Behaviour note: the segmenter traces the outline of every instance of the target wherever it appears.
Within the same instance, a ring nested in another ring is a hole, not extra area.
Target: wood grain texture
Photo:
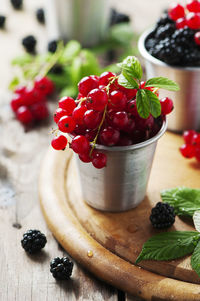
[[[188,300],[200,300],[200,289],[199,285],[188,283],[164,277],[148,271],[140,267],[135,266],[106,249],[93,238],[96,232],[89,233],[84,229],[85,225],[81,225],[70,207],[65,185],[67,176],[71,174],[69,167],[71,156],[71,151],[59,152],[49,149],[44,161],[40,175],[39,188],[42,210],[48,225],[51,230],[60,243],[70,254],[74,258],[98,277],[119,288],[146,300]],[[81,207],[79,206],[80,215],[84,214],[84,202]],[[88,251],[92,251],[93,255],[91,258],[87,256]],[[94,219],[98,219],[98,212],[94,215]],[[106,214],[101,215],[102,221]],[[118,236],[117,240],[120,240],[120,236]],[[76,198],[72,201],[76,202]]]

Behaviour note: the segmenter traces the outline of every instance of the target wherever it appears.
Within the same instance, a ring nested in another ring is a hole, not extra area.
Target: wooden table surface
[[[30,33],[34,34],[38,37],[40,51],[44,51],[47,40],[44,26],[39,25],[35,20],[34,13],[35,9],[43,5],[44,1],[40,0],[25,0],[25,9],[18,12],[14,11],[9,4],[9,0],[0,0],[0,13],[8,15],[7,31],[0,31],[0,230],[0,301],[46,301],[82,300],[135,301],[140,299],[125,294],[96,279],[77,264],[75,264],[71,280],[64,282],[56,282],[49,272],[49,263],[52,258],[66,255],[66,252],[58,244],[47,227],[40,210],[38,198],[37,185],[40,163],[45,154],[51,139],[51,124],[47,124],[25,133],[22,126],[14,119],[9,107],[10,95],[7,88],[8,83],[12,76],[12,70],[10,66],[10,60],[18,54],[22,53],[20,42],[21,38]],[[134,0],[111,0],[116,7],[122,11],[130,14],[133,18],[133,28],[137,31],[141,31],[153,23],[162,9],[171,1],[167,0],[140,1]],[[39,229],[46,234],[48,242],[43,252],[33,257],[27,256],[21,247],[20,242],[23,234],[27,229]],[[52,113],[55,106],[52,101],[51,106]]]

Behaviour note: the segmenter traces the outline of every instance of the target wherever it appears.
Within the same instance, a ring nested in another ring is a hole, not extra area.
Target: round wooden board
[[[150,210],[154,204],[160,200],[159,192],[163,189],[179,186],[198,187],[200,177],[199,164],[193,161],[189,162],[180,156],[178,149],[182,142],[181,137],[168,132],[161,140],[158,145],[151,175],[147,196],[140,206],[132,210],[121,213],[104,213],[91,208],[82,200],[78,178],[71,151],[59,152],[49,149],[42,166],[39,184],[39,190],[42,210],[49,227],[57,239],[70,255],[98,277],[123,290],[148,300],[200,300],[200,289],[199,285],[200,281],[196,273],[191,269],[189,257],[179,260],[167,262],[144,261],[140,263],[141,267],[135,266],[133,263],[140,252],[143,242],[157,232],[152,229],[149,220]],[[190,230],[194,229],[192,225],[177,218],[172,230]],[[87,256],[89,250],[93,257]]]

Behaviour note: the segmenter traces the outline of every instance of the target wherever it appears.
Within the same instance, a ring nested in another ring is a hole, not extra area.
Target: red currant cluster
[[[183,28],[186,26],[194,30],[199,30],[200,28],[200,1],[196,0],[190,0],[192,1],[188,1],[187,5],[185,7],[179,4],[172,4],[169,9],[168,13],[171,19],[175,21],[176,23],[176,28],[179,29]],[[200,31],[199,31],[195,33],[194,38],[197,45],[200,45]]]
[[[76,101],[70,97],[64,97],[59,102],[59,108],[55,111],[54,120],[57,124],[58,128],[61,132],[70,134],[72,138],[70,146],[74,152],[78,154],[80,159],[84,162],[91,162],[97,168],[103,168],[106,164],[106,155],[94,149],[96,144],[99,144],[111,147],[114,146],[127,146],[144,141],[154,136],[160,129],[163,119],[163,115],[169,114],[173,108],[173,104],[172,100],[168,98],[160,99],[162,115],[155,119],[151,114],[146,120],[140,117],[137,110],[136,99],[137,89],[128,89],[122,86],[118,82],[118,76],[111,72],[105,72],[98,77],[93,75],[83,78],[78,85],[79,93]],[[57,150],[64,150],[68,142],[66,137],[62,135],[55,137],[52,141],[52,147]],[[153,88],[145,88],[145,82],[140,82],[140,89],[147,89],[152,91],[158,95],[157,89]]]
[[[34,122],[42,121],[48,117],[49,113],[46,100],[48,96],[53,93],[54,89],[54,85],[52,81],[46,77],[41,77],[43,78],[36,79],[32,87],[28,88],[24,86],[18,88],[14,91],[15,93],[14,98],[12,99],[10,104],[12,109],[16,116],[17,120],[19,120],[22,124],[26,125],[30,125]]]
[[[200,160],[200,134],[193,130],[187,130],[189,131],[184,131],[183,136],[183,137],[185,144],[184,144],[180,147],[180,151],[182,155],[186,158],[191,158],[195,157],[199,162]]]

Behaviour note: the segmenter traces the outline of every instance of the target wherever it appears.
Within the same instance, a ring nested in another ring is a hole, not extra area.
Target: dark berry
[[[169,36],[174,33],[175,29],[175,24],[168,23],[170,24],[167,24],[163,26],[159,27],[155,35],[155,38],[158,39],[163,39],[167,37],[168,36]]]
[[[58,257],[56,258],[54,258],[50,263],[50,271],[55,279],[62,280],[68,280],[70,277],[72,273],[73,267],[73,262],[67,257],[60,258]]]
[[[0,15],[0,28],[4,28],[5,27],[6,17],[2,15]]]
[[[66,146],[68,141],[66,137],[62,135],[61,135],[57,137],[54,137],[51,142],[52,147],[56,150],[64,150]]]
[[[45,119],[49,116],[49,111],[47,105],[45,101],[41,101],[43,102],[38,102],[34,104],[30,107],[30,109],[35,120],[37,121],[41,121]]]
[[[64,71],[63,66],[59,64],[55,64],[50,70],[49,72],[53,74],[57,74],[55,75],[62,74]]]
[[[37,42],[34,36],[33,35],[30,35],[26,36],[24,39],[23,37],[22,44],[27,52],[29,53],[33,53],[31,54],[35,53],[35,50]]]
[[[104,154],[96,151],[96,153],[95,151],[92,157],[92,163],[95,168],[100,169],[106,166],[107,162],[107,156]]]
[[[40,8],[36,10],[36,17],[39,23],[44,24],[45,24],[45,16],[44,9],[42,8]]]
[[[116,129],[113,129],[115,128],[108,126],[110,127],[107,127],[100,132],[100,140],[103,145],[109,146],[113,146],[117,144],[119,140],[120,136],[120,132]]]
[[[21,240],[21,244],[25,251],[29,253],[29,254],[33,254],[38,252],[43,248],[45,247],[47,240],[44,234],[42,233],[38,230],[28,230],[27,232],[23,234],[23,239]]]
[[[111,9],[111,13],[110,24],[111,26],[117,24],[118,24],[122,23],[127,22],[125,23],[130,22],[130,17],[128,15],[121,13],[120,13],[116,10],[115,9]]]
[[[10,0],[11,4],[12,4],[13,8],[17,9],[21,9],[23,5],[23,0]]]
[[[151,222],[153,227],[158,229],[162,229],[171,227],[174,223],[175,221],[175,217],[174,208],[167,203],[158,202],[154,208],[153,207],[151,211],[150,220]]]
[[[57,49],[58,40],[57,42],[57,40],[53,40],[49,42],[48,45],[48,51],[52,53],[55,53]]]
[[[195,33],[194,38],[195,42],[199,47],[200,45],[200,31],[199,31]]]

